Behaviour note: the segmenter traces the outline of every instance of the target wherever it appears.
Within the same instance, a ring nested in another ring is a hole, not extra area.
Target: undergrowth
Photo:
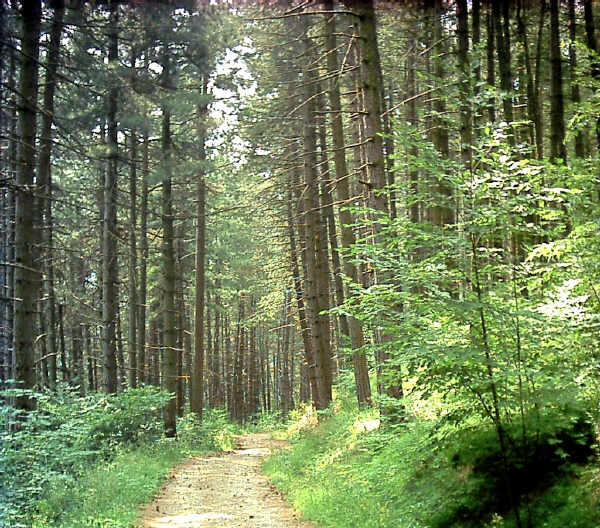
[[[307,427],[290,435],[292,448],[278,452],[265,463],[264,469],[274,484],[283,491],[298,510],[308,519],[316,522],[325,528],[416,528],[477,527],[514,528],[514,522],[510,511],[497,511],[493,486],[497,468],[480,469],[477,465],[495,460],[497,447],[490,440],[490,428],[485,424],[453,431],[438,420],[412,419],[401,425],[386,424],[369,431],[377,418],[376,411],[359,412],[349,399],[342,398],[336,404],[336,409],[316,426]],[[600,512],[597,494],[600,472],[594,464],[578,464],[567,461],[553,473],[547,472],[540,487],[529,489],[521,505],[523,526],[539,528],[589,528],[600,525]],[[562,455],[567,443],[555,446]],[[574,432],[564,428],[564,435]]]
[[[183,460],[187,455],[186,450],[176,442],[163,440],[153,444],[143,445],[129,451],[120,452],[112,461],[96,465],[90,470],[83,473],[79,478],[67,477],[54,480],[41,501],[33,518],[32,528],[130,528],[136,519],[138,506],[150,500],[173,466]]]
[[[112,395],[94,394],[80,398],[74,389],[62,386],[56,394],[45,393],[35,394],[38,409],[21,418],[5,406],[0,421],[0,528],[41,528],[60,527],[113,528],[128,527],[136,514],[137,506],[150,498],[170,468],[188,455],[202,451],[226,451],[234,448],[234,435],[240,428],[229,423],[224,411],[207,411],[201,424],[190,413],[178,421],[178,441],[163,439],[162,432],[161,409],[169,398],[168,394],[154,387],[148,386]]]

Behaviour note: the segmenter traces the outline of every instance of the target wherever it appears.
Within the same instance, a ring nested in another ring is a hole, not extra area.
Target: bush
[[[62,481],[68,486],[73,478],[92,463],[98,460],[108,460],[115,456],[119,447],[138,443],[144,439],[161,437],[160,411],[171,396],[152,386],[127,390],[119,394],[109,395],[95,393],[85,397],[78,396],[74,389],[64,386],[54,393],[47,392],[34,394],[38,404],[36,410],[25,417],[19,416],[11,407],[4,407],[1,418],[4,426],[0,435],[0,481],[4,483],[0,498],[0,527],[16,528],[23,526],[41,495],[51,482]]]
[[[235,447],[235,443],[234,436],[241,431],[240,427],[234,424],[228,422],[228,415],[227,411],[220,409],[204,410],[202,422],[199,422],[196,415],[192,413],[186,414],[178,423],[178,436],[179,440],[191,446],[202,446],[202,448],[212,451],[232,451]]]
[[[469,425],[446,421],[442,417],[430,420],[414,417],[399,425],[384,424],[370,431],[364,424],[373,421],[373,411],[359,412],[347,402],[335,401],[336,412],[329,418],[292,436],[292,447],[278,452],[266,461],[265,468],[272,481],[308,519],[328,528],[390,528],[400,526],[415,528],[514,528],[514,521],[508,507],[502,472],[502,463],[496,433],[486,420],[469,421]],[[587,528],[600,525],[599,490],[600,472],[594,464],[583,465],[594,452],[595,430],[580,409],[563,407],[548,408],[543,416],[526,416],[526,443],[519,441],[522,430],[516,421],[505,429],[511,438],[509,458],[512,479],[523,493],[521,515],[525,526],[552,528]]]
[[[506,481],[505,464],[514,501],[524,509],[533,496],[540,496],[560,480],[568,481],[574,473],[576,465],[585,464],[594,454],[595,434],[594,427],[580,410],[563,408],[541,416],[525,416],[525,426],[515,423],[505,429],[507,439],[506,461],[501,451],[496,430],[491,427],[480,426],[476,429],[463,431],[457,438],[455,444],[448,452],[450,464],[465,481],[465,485],[456,488],[446,506],[432,518],[432,527],[443,527],[458,524],[469,526],[480,526],[481,519],[491,517],[493,512],[510,518],[512,507]]]

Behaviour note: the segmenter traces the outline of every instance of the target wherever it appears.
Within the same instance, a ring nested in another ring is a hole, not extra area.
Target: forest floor
[[[274,450],[284,448],[287,443],[272,438],[269,433],[256,433],[236,437],[237,449],[229,453],[190,458],[173,470],[159,494],[152,503],[142,509],[140,526],[144,528],[201,528],[216,527],[239,528],[312,528],[312,524],[300,521],[295,513],[260,471],[262,460]]]

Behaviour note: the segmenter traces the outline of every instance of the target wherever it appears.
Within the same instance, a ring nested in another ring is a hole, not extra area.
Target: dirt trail
[[[142,510],[140,528],[204,528],[211,527],[234,528],[312,528],[312,524],[299,521],[294,512],[260,472],[260,465],[263,458],[271,453],[271,449],[283,447],[286,442],[274,440],[269,435],[260,433],[237,437],[238,449],[233,452],[217,456],[195,457],[188,459],[174,470],[157,498]]]

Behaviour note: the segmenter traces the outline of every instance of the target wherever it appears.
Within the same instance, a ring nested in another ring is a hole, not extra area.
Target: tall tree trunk
[[[96,380],[93,354],[92,343],[92,337],[89,324],[85,326],[86,343],[87,369],[87,389],[88,393],[92,392],[96,390]]]
[[[536,151],[538,159],[542,159],[543,153],[543,135],[540,117],[540,111],[538,98],[538,94],[535,88],[535,83],[534,72],[531,65],[531,58],[527,33],[525,23],[523,19],[523,2],[520,0],[517,6],[517,26],[519,38],[523,48],[524,62],[527,80],[526,86],[527,96],[527,114],[528,118],[531,123],[530,127],[531,131],[530,138],[531,144],[536,144]]]
[[[492,19],[493,17],[500,77],[500,86],[502,91],[504,119],[510,126],[514,120],[512,97],[513,86],[512,79],[510,38],[509,25],[509,0],[492,1]],[[514,136],[511,129],[509,132],[509,143],[514,146]]]
[[[326,24],[327,71],[330,77],[327,91],[331,113],[330,127],[334,150],[335,174],[335,185],[337,192],[337,198],[341,205],[338,212],[341,234],[341,240],[342,248],[347,249],[355,243],[354,233],[351,226],[353,222],[351,213],[342,206],[348,203],[350,199],[349,173],[346,159],[340,88],[340,79],[341,75],[338,64],[335,15],[327,14]],[[370,385],[366,357],[361,349],[365,343],[361,325],[355,318],[347,316],[348,333],[353,351],[353,360],[356,391],[359,405],[369,405],[371,401]],[[343,259],[344,274],[356,283],[358,279],[356,267],[347,259]],[[333,0],[327,0],[324,5],[326,10],[333,11]]]
[[[491,89],[495,88],[496,83],[495,60],[495,23],[494,18],[495,14],[493,6],[494,0],[488,0],[486,8],[486,17],[487,39],[486,47],[487,57],[486,82]],[[490,122],[494,123],[496,119],[495,98],[493,95],[489,98],[487,106],[488,108],[488,118]]]
[[[61,36],[63,28],[64,6],[62,1],[56,1],[54,5],[54,11],[50,33],[50,39],[45,70],[45,86],[43,98],[43,106],[38,167],[38,186],[39,192],[36,206],[40,225],[45,229],[40,233],[39,240],[43,240],[47,249],[44,267],[47,277],[47,302],[39,308],[48,312],[49,318],[48,336],[49,352],[49,380],[51,388],[55,386],[57,379],[56,317],[55,304],[54,269],[52,193],[51,160],[52,146],[52,128],[54,117],[54,98],[57,82],[57,75]]]
[[[221,336],[221,325],[222,317],[220,311],[220,300],[218,292],[218,280],[215,285],[215,296],[214,301],[215,305],[214,312],[215,316],[213,353],[210,367],[209,384],[209,392],[210,396],[209,401],[210,407],[214,409],[222,406],[221,395],[221,386],[222,382],[220,374],[221,366],[220,356],[221,350],[220,344]]]
[[[7,34],[3,33],[3,39],[0,45],[0,71],[1,81],[7,84],[7,90],[0,90],[0,107],[7,110],[0,110],[0,133],[6,134],[8,140],[0,142],[0,169],[5,171],[6,182],[3,186],[2,205],[2,241],[3,253],[0,257],[4,262],[14,262],[14,206],[15,196],[14,187],[16,168],[16,89],[15,85],[16,69],[15,52],[12,46],[3,47],[11,40],[3,41]],[[2,335],[2,340],[0,352],[0,385],[3,389],[8,388],[7,381],[14,378],[13,373],[14,286],[14,266],[1,266],[0,271],[2,278],[2,310],[0,314],[0,323]],[[2,19],[2,31],[6,31],[6,6],[3,2],[0,8],[0,15]],[[7,75],[5,79],[4,73],[5,61],[8,57]]]
[[[147,367],[148,357],[146,353],[146,335],[147,271],[148,257],[149,253],[147,232],[148,230],[148,201],[149,191],[148,186],[149,164],[149,144],[148,131],[145,129],[143,141],[142,182],[142,188],[140,209],[141,213],[140,218],[140,235],[141,239],[139,300],[138,321],[138,363],[139,381],[143,383],[147,382],[148,371]]]
[[[129,184],[130,201],[129,222],[129,254],[128,277],[128,302],[129,306],[128,321],[129,385],[132,389],[137,386],[138,374],[138,364],[137,357],[138,347],[137,340],[138,336],[137,329],[138,316],[137,287],[137,241],[136,237],[137,215],[137,131],[132,128],[130,140],[130,161]]]
[[[16,196],[15,185],[17,169],[17,124],[18,120],[16,86],[16,61],[14,48],[9,47],[9,68],[7,84],[11,94],[9,102],[10,109],[8,129],[9,133],[8,156],[8,182],[14,184],[8,186],[6,199],[7,207],[6,213],[9,225],[6,233],[7,243],[7,252],[6,256],[8,262],[15,262],[15,230]],[[12,265],[6,269],[6,291],[8,299],[5,308],[5,318],[7,330],[6,380],[15,378],[14,320],[15,306],[14,285],[15,269]]]
[[[245,330],[244,326],[245,310],[245,295],[241,294],[239,301],[238,314],[236,329],[235,349],[233,361],[232,400],[232,419],[240,424],[243,420],[244,395],[243,388],[243,376],[245,348]]]
[[[176,267],[177,285],[176,292],[177,348],[177,390],[176,394],[177,410],[177,416],[182,417],[184,413],[185,403],[185,388],[184,384],[186,379],[185,374],[185,367],[184,360],[188,360],[186,354],[190,350],[186,350],[186,330],[187,332],[184,290],[185,284],[184,280],[185,274],[183,241],[186,230],[186,226],[183,221],[176,233],[177,240]]]
[[[448,129],[444,117],[446,110],[446,104],[444,96],[439,93],[433,104],[433,108],[435,116],[433,120],[433,144],[443,159],[448,159],[450,154]],[[430,218],[432,223],[441,227],[449,224],[454,223],[454,209],[451,205],[452,195],[452,189],[442,181],[438,180],[434,184],[434,190],[436,194],[436,203],[432,209]],[[446,74],[443,57],[441,55],[444,38],[442,22],[442,0],[434,0],[434,20],[433,39],[436,44],[437,51],[434,57],[434,73],[436,84],[440,86],[445,82]]]
[[[117,381],[118,379],[117,391],[122,391],[126,388],[127,372],[127,368],[124,357],[123,336],[123,332],[120,305],[120,294],[116,301],[117,306],[116,325],[116,347],[117,369]]]
[[[556,161],[560,159],[566,162],[567,156],[565,141],[564,106],[563,91],[563,83],[560,44],[559,23],[559,0],[550,0],[550,52],[551,74],[551,109],[550,113],[551,123],[551,148],[550,161]]]
[[[20,136],[18,155],[16,186],[14,297],[18,299],[15,303],[14,319],[13,348],[15,356],[15,376],[20,388],[33,389],[36,382],[34,346],[36,323],[36,304],[40,293],[41,277],[37,270],[39,251],[39,246],[35,246],[36,236],[34,197],[35,193],[34,181],[36,154],[36,136],[39,46],[41,19],[41,0],[23,0],[21,7],[22,22],[21,59],[18,112]],[[17,408],[28,411],[35,409],[35,400],[28,396],[18,396],[15,403]]]
[[[329,307],[329,284],[327,254],[327,239],[323,227],[319,202],[316,150],[316,133],[314,124],[315,114],[315,70],[311,60],[313,43],[307,36],[303,40],[306,65],[303,70],[304,86],[303,131],[303,158],[305,189],[304,196],[304,206],[306,227],[307,259],[308,299],[311,304],[311,314],[314,324],[311,325],[315,354],[318,390],[317,409],[326,409],[332,401],[332,358],[328,316],[325,312]]]
[[[472,149],[472,114],[470,101],[472,96],[471,73],[469,57],[469,44],[468,13],[467,0],[457,0],[457,27],[458,47],[457,52],[460,77],[460,128],[461,150],[461,160],[466,171],[471,171]]]
[[[370,205],[375,214],[383,216],[387,214],[387,205],[384,192],[386,184],[385,171],[385,163],[382,138],[382,124],[381,117],[382,109],[381,96],[383,92],[381,66],[377,37],[375,11],[373,0],[346,0],[346,3],[358,17],[359,50],[361,70],[361,86],[359,92],[365,100],[362,106],[365,147],[364,151],[366,172],[366,186],[369,191],[369,199]],[[392,398],[399,398],[402,394],[402,383],[398,366],[391,367],[384,351],[380,360],[385,361],[387,366],[393,371],[393,375],[389,376],[390,381],[385,388],[386,394]],[[379,240],[379,236],[382,226],[379,220],[374,218],[375,242]],[[384,334],[382,338],[383,343],[388,342],[391,336]],[[385,276],[379,275],[377,281],[385,281]]]
[[[298,263],[298,255],[292,210],[292,184],[291,180],[288,186],[287,208],[288,220],[288,233],[290,244],[290,255],[292,275],[295,293],[299,323],[303,340],[304,352],[304,359],[307,369],[315,370],[315,364],[313,344],[307,311],[305,305],[305,291],[302,286],[300,270]],[[268,409],[269,411],[271,406],[270,397],[270,376],[269,372],[270,366],[267,354],[266,367],[266,376]],[[318,391],[315,374],[311,372],[310,380],[313,387],[313,394],[317,395]],[[297,210],[296,221],[300,229],[301,218]],[[313,404],[316,408],[318,401],[314,400]],[[300,242],[305,238],[299,234],[299,235]],[[300,247],[300,251],[304,254],[304,249]],[[293,184],[298,185],[295,181]]]
[[[176,437],[176,420],[177,410],[175,396],[177,388],[177,356],[175,299],[176,283],[176,271],[174,247],[174,226],[172,188],[172,166],[171,111],[168,101],[162,105],[162,169],[163,173],[162,186],[162,227],[163,231],[162,252],[162,305],[163,339],[163,386],[173,397],[166,405],[163,411],[166,437]],[[171,63],[167,43],[163,52],[163,81],[165,90],[171,90]]]
[[[475,61],[475,66],[473,70],[473,82],[474,80],[473,92],[477,97],[480,93],[481,69],[481,56],[479,48],[481,40],[481,0],[472,0],[472,47],[474,51]],[[480,118],[480,113],[481,105],[477,104],[474,116],[474,121],[477,129]]]
[[[570,77],[571,99],[573,105],[577,106],[581,101],[580,91],[578,81],[576,77],[577,64],[576,41],[576,17],[575,0],[568,0],[569,22],[569,36],[570,40],[569,47],[569,63]],[[582,159],[585,155],[585,145],[583,132],[579,129],[574,136],[574,144],[575,156]]]
[[[535,72],[535,81],[534,90],[536,99],[538,103],[538,111],[539,129],[536,129],[537,137],[536,136],[538,159],[540,160],[544,159],[544,128],[543,124],[544,114],[542,110],[541,80],[542,72],[542,47],[544,40],[544,29],[546,18],[547,5],[545,0],[540,1],[540,7],[538,27],[536,47]]]
[[[58,303],[58,320],[59,338],[60,352],[61,364],[62,382],[69,382],[71,379],[71,369],[69,364],[67,360],[67,355],[65,342],[64,321],[64,303]]]
[[[416,70],[416,39],[414,35],[413,30],[409,30],[409,34],[407,42],[408,50],[406,55],[407,87],[406,121],[410,128],[410,133],[413,137],[408,148],[408,155],[409,159],[414,160],[418,159],[418,145],[416,139],[418,132],[417,99]],[[409,214],[411,222],[418,224],[421,220],[421,201],[419,198],[419,172],[414,163],[412,163],[408,174],[410,203]],[[415,247],[413,258],[417,261],[421,259],[423,255],[423,247]]]
[[[332,267],[334,283],[334,300],[337,306],[343,305],[345,297],[341,274],[342,273],[337,238],[336,225],[333,204],[332,188],[336,181],[331,176],[327,154],[327,146],[325,129],[321,121],[319,125],[319,148],[321,156],[320,205],[322,212],[322,216],[327,228],[327,233],[331,255]],[[351,338],[347,318],[344,314],[338,316],[340,332],[347,339]]]
[[[593,57],[591,63],[591,74],[593,79],[597,81],[600,77],[600,64],[596,58],[597,48],[597,42],[595,34],[595,25],[593,9],[593,0],[583,0],[584,8],[584,14],[586,38],[587,45],[591,52]],[[598,149],[600,150],[600,117],[596,122],[596,140]]]
[[[230,416],[233,416],[233,363],[231,347],[231,331],[229,317],[226,315],[224,323],[224,342],[225,346],[224,357],[224,372],[226,395],[226,407],[229,412]]]
[[[47,344],[47,335],[48,331],[45,318],[45,312],[41,301],[38,302],[39,330],[39,335],[40,357],[38,361],[39,372],[38,376],[39,384],[44,387],[49,387],[48,351]]]
[[[249,332],[249,356],[248,360],[249,364],[248,373],[249,388],[248,401],[248,417],[254,417],[260,412],[260,395],[259,390],[260,386],[259,365],[256,341],[256,326],[253,326]],[[253,311],[256,312],[256,303],[253,299],[252,305]]]
[[[102,304],[103,336],[102,341],[104,380],[104,389],[106,393],[115,393],[117,389],[116,327],[118,312],[118,257],[117,234],[117,204],[118,188],[117,177],[119,153],[118,148],[117,112],[119,90],[117,84],[117,79],[111,77],[107,101],[107,118],[108,132],[107,136],[108,156],[108,166],[105,172],[104,189],[104,206],[102,272]],[[118,5],[112,0],[110,6],[110,17],[108,31],[108,61],[112,70],[118,62]]]
[[[206,195],[204,166],[198,176],[196,195],[196,239],[195,262],[195,299],[194,332],[194,370],[192,382],[191,410],[202,418],[204,387],[204,311],[205,301],[204,297],[205,279],[205,207]],[[198,125],[199,157],[202,162],[206,161],[205,145],[206,125],[207,110],[208,106],[205,102],[198,109]],[[206,81],[203,85],[204,96],[206,94]]]

